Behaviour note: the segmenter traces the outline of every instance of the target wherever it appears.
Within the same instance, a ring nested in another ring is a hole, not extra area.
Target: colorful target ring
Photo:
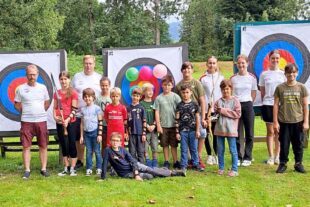
[[[309,51],[303,42],[297,38],[291,35],[279,33],[273,34],[265,37],[258,41],[254,46],[251,51],[249,55],[249,71],[259,77],[263,71],[268,69],[269,61],[269,56],[268,58],[269,53],[273,50],[279,50],[281,58],[279,65],[280,69],[284,69],[285,65],[288,63],[295,63],[299,70],[297,80],[304,83],[308,80],[310,73],[309,64],[310,66],[310,55]]]
[[[15,109],[14,105],[14,101],[15,93],[18,87],[22,84],[27,82],[26,73],[26,67],[33,63],[23,62],[19,62],[10,65],[3,69],[0,73],[0,94],[1,92],[0,101],[0,114],[4,115],[7,118],[14,121],[20,121],[20,113]],[[37,81],[42,84],[46,85],[49,95],[51,101],[52,99],[53,91],[51,82],[46,72],[41,68],[37,66],[39,70],[39,75]]]
[[[162,92],[161,85],[161,81],[164,76],[168,74],[172,75],[171,71],[161,62],[157,60],[150,58],[140,58],[129,62],[121,68],[116,77],[115,86],[120,88],[122,92],[122,103],[129,105],[131,102],[131,91],[136,87],[142,88],[144,83],[151,83],[154,87],[154,92],[153,99]]]

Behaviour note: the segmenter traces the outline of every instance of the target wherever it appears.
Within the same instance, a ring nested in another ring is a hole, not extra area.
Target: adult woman
[[[210,56],[207,61],[207,68],[206,72],[202,77],[201,75],[200,81],[203,86],[205,92],[206,106],[206,112],[211,109],[211,115],[215,114],[214,113],[214,108],[213,108],[215,101],[217,101],[220,97],[221,99],[221,93],[220,84],[224,77],[219,73],[218,62],[217,58],[213,56]],[[207,164],[211,165],[216,164],[217,164],[217,160],[216,156],[214,156],[213,157],[211,148],[213,147],[214,153],[217,154],[217,143],[216,136],[214,136],[213,139],[213,143],[209,143],[209,139],[205,139],[205,145],[208,157],[207,158]],[[212,134],[214,131],[215,124],[216,122],[214,121],[212,123],[211,121],[211,126]],[[208,108],[211,107],[210,109]]]
[[[286,81],[286,79],[283,71],[279,69],[280,54],[278,50],[270,51],[269,58],[269,67],[267,71],[265,71],[260,75],[259,84],[260,89],[263,102],[262,111],[262,118],[266,124],[267,132],[266,140],[269,157],[266,163],[270,165],[279,164],[279,158],[280,146],[278,138],[278,134],[275,133],[273,129],[273,112],[274,96],[274,92],[277,86],[282,83]]]
[[[64,176],[68,174],[71,176],[77,176],[76,172],[75,167],[77,159],[77,152],[75,142],[77,134],[76,127],[76,120],[75,116],[77,108],[78,97],[78,93],[70,86],[70,74],[66,71],[62,71],[59,75],[59,80],[62,88],[55,92],[54,97],[54,111],[53,109],[54,118],[56,122],[57,134],[59,138],[63,156],[64,167],[64,171],[57,174],[60,176]],[[71,160],[71,166],[69,165]]]
[[[240,131],[243,129],[240,129],[240,121],[239,124],[239,136],[237,140],[238,158],[238,165],[246,166],[250,166],[252,163],[252,154],[254,134],[254,118],[255,116],[253,106],[253,101],[255,100],[257,88],[257,81],[255,76],[247,71],[248,64],[248,60],[247,56],[243,55],[239,55],[237,58],[237,63],[238,73],[237,73],[231,77],[231,81],[233,86],[233,95],[238,98],[241,104],[241,108],[242,114],[240,120],[243,122],[245,134],[245,141],[244,154],[242,155],[240,148]]]

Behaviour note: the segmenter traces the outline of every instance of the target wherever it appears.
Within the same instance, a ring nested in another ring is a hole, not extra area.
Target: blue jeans
[[[97,142],[97,128],[96,130],[89,132],[84,131],[84,137],[86,149],[86,169],[92,169],[93,164],[92,157],[93,152],[95,152],[96,159],[96,163],[97,169],[101,169],[102,167],[102,157],[100,151],[100,143]]]
[[[196,139],[195,131],[182,131],[180,132],[181,138],[181,168],[186,168],[188,164],[188,148],[189,148],[192,161],[194,166],[198,166],[199,162],[198,151],[197,149],[198,145],[198,139]]]
[[[232,161],[232,169],[230,170],[237,172],[238,170],[238,156],[236,142],[236,138],[234,137],[227,137],[227,139],[231,155]],[[219,170],[224,170],[224,163],[225,145],[225,137],[219,136],[218,135],[217,139],[218,157]]]

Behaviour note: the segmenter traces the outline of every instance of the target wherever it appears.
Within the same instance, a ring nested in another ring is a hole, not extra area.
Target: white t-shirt
[[[231,77],[231,81],[233,86],[233,96],[237,97],[240,102],[244,102],[253,101],[251,96],[251,92],[258,89],[257,86],[257,80],[255,76],[251,73],[248,72],[246,75],[240,75],[237,73]]]
[[[83,91],[83,90],[87,88],[91,88],[95,91],[96,97],[100,94],[101,90],[100,85],[100,80],[102,76],[98,73],[97,72],[93,72],[93,74],[89,75],[85,75],[84,71],[77,73],[73,76],[72,83],[73,88],[75,88],[78,93],[78,105],[79,109],[84,106],[86,105],[82,97]]]
[[[218,72],[213,73],[215,74],[211,74],[207,72],[202,76],[201,75],[200,81],[203,86],[205,92],[206,106],[206,112],[208,109],[208,105],[211,101],[214,105],[215,101],[216,101],[221,98],[222,94],[221,93],[220,85],[221,81],[225,78]],[[211,100],[211,95],[213,90],[214,90],[213,95],[213,100]]]
[[[259,86],[265,87],[265,94],[263,98],[263,105],[273,105],[274,103],[274,93],[277,86],[282,83],[286,81],[286,78],[283,71],[278,69],[276,70],[268,70],[261,73],[259,80]]]
[[[17,102],[21,103],[22,107],[22,110],[21,121],[26,122],[40,122],[47,121],[47,113],[45,109],[45,101],[49,101],[50,99],[46,86],[42,84],[38,83],[35,84],[35,86],[30,86],[26,83],[21,85],[17,88],[17,90],[15,96],[14,101]]]

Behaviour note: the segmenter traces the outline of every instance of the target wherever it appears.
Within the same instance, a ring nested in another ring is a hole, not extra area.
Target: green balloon
[[[138,69],[134,67],[131,67],[127,69],[126,73],[126,77],[128,81],[133,81],[137,80],[139,73]]]

